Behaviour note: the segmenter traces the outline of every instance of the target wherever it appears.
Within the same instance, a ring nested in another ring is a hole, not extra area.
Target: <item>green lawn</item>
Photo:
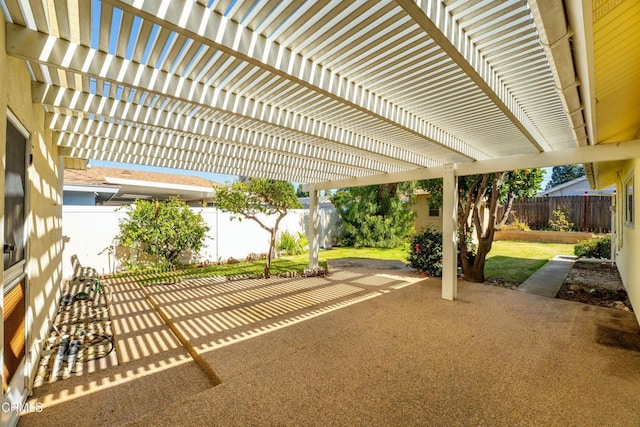
[[[485,268],[485,277],[489,280],[496,280],[510,283],[519,284],[523,282],[549,260],[557,255],[573,255],[574,244],[539,243],[535,242],[505,241],[497,241],[492,244],[492,249],[487,258]]]
[[[409,247],[410,246],[406,245],[404,247],[391,249],[364,248],[342,247],[319,251],[319,258],[321,262],[325,262],[330,259],[353,258],[367,258],[393,260],[399,260],[403,262],[407,262]],[[308,254],[291,257],[285,257],[286,259],[295,260],[298,262],[308,262]]]
[[[243,262],[232,264],[215,265],[196,267],[179,268],[174,271],[157,273],[149,272],[145,274],[120,274],[113,277],[135,277],[136,283],[143,284],[167,281],[174,281],[190,277],[232,276],[241,275],[263,275],[266,259],[253,262]],[[328,259],[355,258],[367,258],[397,260],[406,262],[408,254],[408,245],[403,248],[387,249],[359,248],[337,248],[319,251],[319,258],[320,266],[326,268]],[[272,260],[271,273],[275,275],[290,272],[302,273],[308,266],[308,253],[295,256],[286,256]]]
[[[521,283],[554,256],[561,254],[573,255],[573,245],[506,241],[498,241],[493,243],[493,248],[486,261],[485,273],[487,279],[519,284]],[[141,284],[163,281],[174,281],[190,277],[231,276],[236,275],[259,275],[263,273],[266,260],[229,264],[182,268],[169,272],[134,275],[136,281]],[[390,249],[356,248],[336,248],[319,251],[320,266],[326,268],[327,260],[346,258],[368,258],[392,260],[407,262],[408,252],[408,245],[402,248]],[[308,254],[293,256],[287,256],[272,260],[271,271],[273,275],[289,272],[303,272],[308,265]],[[122,277],[128,275],[118,275]]]
[[[487,280],[496,280],[516,284],[520,284],[552,258],[557,255],[573,255],[574,244],[563,244],[509,241],[497,241],[493,243],[492,249],[486,261],[485,272]],[[336,248],[320,252],[319,257],[322,263],[329,259],[350,258],[371,258],[397,260],[407,263],[408,247],[395,249],[349,248]],[[305,266],[309,255],[304,254],[296,257],[286,257],[288,259]]]

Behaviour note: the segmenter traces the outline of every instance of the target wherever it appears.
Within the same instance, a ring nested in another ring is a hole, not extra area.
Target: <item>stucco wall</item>
[[[616,209],[616,219],[617,241],[616,262],[637,318],[640,323],[640,270],[638,266],[640,258],[640,194],[639,189],[640,159],[623,163],[617,174]],[[630,175],[634,175],[634,224],[625,223],[625,205],[626,207],[624,184]]]
[[[5,162],[7,109],[11,110],[30,135],[30,144],[29,151],[33,159],[27,171],[27,212],[28,220],[27,225],[28,239],[26,272],[28,276],[26,325],[29,345],[27,357],[31,379],[35,373],[35,366],[37,362],[40,339],[44,337],[49,328],[48,319],[52,317],[56,309],[56,302],[59,296],[62,273],[61,258],[62,254],[61,229],[62,200],[61,196],[62,182],[56,145],[52,143],[51,133],[45,129],[43,107],[31,103],[31,80],[24,61],[6,56],[5,25],[4,17],[0,13],[0,114],[0,158]],[[0,210],[4,211],[4,172],[0,177]]]
[[[415,202],[412,208],[416,214],[416,217],[414,223],[416,234],[428,227],[438,231],[442,231],[442,219],[441,210],[439,216],[435,217],[436,216],[430,217],[429,215],[428,196],[420,193],[416,198]]]

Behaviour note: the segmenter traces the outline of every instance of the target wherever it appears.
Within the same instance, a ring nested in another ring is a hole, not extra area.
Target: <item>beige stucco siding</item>
[[[30,135],[30,145],[28,149],[32,157],[31,163],[27,171],[28,219],[27,223],[28,239],[26,272],[28,276],[26,327],[29,339],[30,367],[31,379],[34,374],[38,356],[37,349],[49,328],[48,319],[53,316],[60,293],[62,273],[62,172],[56,146],[52,141],[51,131],[45,130],[44,113],[41,106],[32,103],[31,92],[31,80],[24,61],[6,56],[6,39],[4,17],[0,14],[0,113],[0,157],[3,163],[3,172],[0,176],[0,208],[4,213],[4,168],[6,141],[7,109],[10,109]]]
[[[420,233],[424,228],[430,228],[438,231],[442,231],[442,220],[441,211],[439,216],[429,216],[428,195],[422,194],[418,194],[415,198],[415,202],[412,207],[416,215],[414,223],[416,233]]]

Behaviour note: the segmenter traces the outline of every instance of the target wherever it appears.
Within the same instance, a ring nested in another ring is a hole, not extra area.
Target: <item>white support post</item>
[[[458,206],[457,177],[455,174],[455,167],[452,163],[444,166],[443,189],[443,260],[442,283],[442,298],[448,300],[455,300],[457,297],[457,204]]]
[[[319,248],[319,235],[318,231],[319,219],[318,190],[312,186],[309,189],[309,226],[308,230],[309,252],[309,269],[317,269],[319,265],[319,258],[318,254]]]

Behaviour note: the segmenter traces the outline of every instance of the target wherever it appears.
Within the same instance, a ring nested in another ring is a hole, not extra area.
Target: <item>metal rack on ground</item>
[[[40,360],[38,373],[33,386],[37,386],[82,373],[86,366],[87,362],[93,362],[108,356],[114,351],[114,343],[109,314],[109,303],[108,286],[102,282],[94,269],[82,268],[81,273],[73,278],[69,283],[65,293],[61,298],[58,311],[52,323],[50,334],[43,347]]]

